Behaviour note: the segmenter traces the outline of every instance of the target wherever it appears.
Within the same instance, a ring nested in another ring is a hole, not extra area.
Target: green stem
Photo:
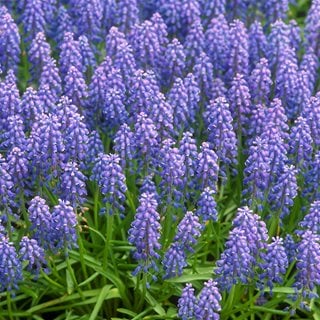
[[[85,300],[85,298],[82,292],[81,288],[79,288],[76,277],[75,276],[74,271],[71,265],[70,260],[68,254],[66,257],[67,268],[71,277],[73,283],[80,296],[82,300]],[[66,253],[67,255],[67,252]]]
[[[279,228],[280,218],[280,214],[281,213],[277,212],[275,217],[272,220],[272,222],[270,228],[270,236],[276,236],[278,234]]]
[[[8,312],[9,318],[10,320],[14,320],[14,318],[12,312],[12,305],[11,296],[10,292],[7,291],[7,300]]]
[[[28,215],[25,204],[25,199],[23,191],[20,192],[21,209],[22,213],[26,226],[27,230],[29,230],[30,224],[29,218]]]
[[[79,250],[79,254],[80,262],[84,277],[84,279],[88,279],[88,274],[86,265],[84,257],[85,251],[85,250],[81,236],[79,229],[78,227],[77,231],[78,235]],[[91,289],[91,284],[89,281],[89,289]]]
[[[234,285],[233,285],[228,296],[227,300],[225,304],[224,311],[223,309],[224,313],[225,313],[231,310],[232,309],[235,295],[236,286]]]
[[[251,310],[254,306],[253,291],[254,290],[251,285],[249,288],[249,296],[250,304],[250,308]],[[255,320],[255,314],[253,313],[251,313],[250,318],[250,320]]]
[[[94,213],[94,221],[95,229],[98,230],[99,228],[99,221],[98,210],[99,194],[99,189],[97,185],[95,185],[94,188],[94,209],[93,207]]]
[[[103,262],[102,264],[104,269],[106,270],[108,262],[108,256],[109,254],[112,255],[112,249],[110,245],[111,241],[113,238],[113,232],[114,214],[110,215],[108,211],[110,210],[107,210],[106,217],[106,239],[104,253],[103,258]]]
[[[138,305],[137,306],[137,310],[141,310],[145,301],[146,294],[147,288],[147,275],[148,274],[144,273],[142,275],[142,280],[141,284],[142,288],[141,289],[141,293]]]

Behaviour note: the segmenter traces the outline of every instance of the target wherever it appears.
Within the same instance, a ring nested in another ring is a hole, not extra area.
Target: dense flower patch
[[[318,72],[320,51],[320,0],[313,0],[302,24],[291,18],[300,5],[286,1],[180,0],[0,0],[0,211],[0,319],[197,319],[301,319],[319,315],[320,254],[320,97]]]

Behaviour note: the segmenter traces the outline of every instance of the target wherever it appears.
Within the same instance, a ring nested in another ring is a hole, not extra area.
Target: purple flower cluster
[[[204,283],[204,285],[197,298],[194,293],[194,289],[191,284],[187,284],[183,290],[181,297],[178,302],[178,314],[181,319],[184,320],[194,319],[201,320],[209,319],[214,320],[219,320],[220,318],[219,312],[221,311],[220,300],[221,302],[222,298],[217,287],[217,283],[216,283],[211,279]]]

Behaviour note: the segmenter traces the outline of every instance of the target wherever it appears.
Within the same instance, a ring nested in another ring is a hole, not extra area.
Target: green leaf
[[[20,286],[20,290],[28,296],[33,297],[31,298],[37,299],[38,297],[37,293],[35,292],[34,288],[32,289],[28,287],[24,286]]]
[[[267,308],[260,306],[254,306],[250,308],[253,311],[264,312],[274,314],[281,315],[286,316],[284,315],[289,315],[289,311],[276,310],[276,309]]]
[[[101,290],[94,308],[90,316],[89,320],[93,320],[97,319],[97,316],[107,295],[110,289],[110,286],[108,285],[106,286],[104,286]]]
[[[92,281],[98,276],[100,275],[98,274],[100,273],[96,272],[94,273],[88,278],[84,281],[82,282],[78,285],[79,287],[84,286]]]
[[[118,308],[117,311],[124,314],[128,315],[132,317],[134,317],[138,314],[130,310],[123,308]]]
[[[212,272],[208,273],[196,274],[184,275],[183,275],[179,277],[166,280],[166,282],[175,283],[183,283],[190,282],[198,280],[207,280],[211,278],[212,278]]]
[[[167,314],[159,302],[148,292],[146,294],[146,299],[151,306],[152,306],[153,310],[159,314],[159,315],[164,316]]]
[[[274,287],[272,290],[272,292],[276,293],[293,294],[295,293],[295,290],[293,288],[289,287]],[[266,289],[268,288],[264,289],[264,292],[270,292],[270,289]]]
[[[72,276],[69,271],[70,270],[66,269],[66,278],[67,288],[67,292],[69,295],[73,293],[74,289],[74,283],[72,277]]]

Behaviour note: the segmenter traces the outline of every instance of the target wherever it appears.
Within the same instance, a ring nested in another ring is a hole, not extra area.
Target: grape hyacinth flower
[[[9,12],[6,7],[0,7],[0,27],[1,31],[0,38],[0,64],[2,72],[6,72],[10,69],[16,69],[20,58],[20,41],[21,41],[18,28]]]
[[[262,140],[268,145],[268,150],[269,164],[270,170],[269,179],[267,183],[268,187],[270,187],[277,180],[278,176],[282,173],[283,169],[288,163],[288,155],[287,157],[288,146],[282,137],[280,132],[278,128],[275,128],[271,126],[267,126],[263,131],[261,135]]]
[[[0,237],[0,291],[3,292],[7,291],[12,294],[12,290],[19,290],[19,282],[23,280],[22,271],[22,265],[18,257],[18,255],[14,246],[7,238],[2,235]]]
[[[178,39],[174,38],[168,45],[165,52],[164,61],[163,76],[165,79],[167,84],[171,84],[178,77],[182,77],[186,67],[186,56],[184,48]]]
[[[278,174],[268,196],[268,199],[271,204],[272,209],[280,212],[280,218],[282,219],[289,214],[290,207],[292,207],[294,203],[294,199],[298,193],[297,175],[297,171],[294,166],[284,165],[282,169]]]
[[[250,126],[247,131],[248,136],[247,145],[250,146],[252,145],[255,138],[263,133],[265,129],[265,126],[269,124],[267,123],[266,122],[266,117],[267,109],[265,105],[261,104],[256,104],[258,105],[254,106],[252,112],[250,120]]]
[[[34,239],[36,239],[39,244],[46,249],[50,246],[51,241],[50,237],[51,231],[50,226],[51,228],[51,221],[52,217],[48,206],[45,200],[38,196],[36,196],[30,201],[28,209],[30,223],[31,225],[30,230],[32,234]]]
[[[12,151],[11,150],[14,146],[24,149],[26,146],[27,139],[24,130],[23,119],[18,115],[11,115],[13,116],[9,116],[6,120],[6,130],[4,133],[0,134],[1,143],[0,145],[1,149],[8,151]]]
[[[227,172],[229,166],[235,166],[237,163],[237,138],[235,133],[233,129],[233,121],[227,100],[222,97],[210,101],[210,104],[204,114],[205,118],[208,123],[208,140],[215,151],[218,157],[220,166],[220,172],[222,176],[226,178]]]
[[[140,193],[140,195],[144,193],[148,193],[153,195],[155,196],[157,201],[161,199],[160,198],[157,194],[157,188],[153,180],[153,175],[148,175],[143,179],[141,187],[139,191]]]
[[[317,298],[318,296],[314,290],[316,286],[320,285],[320,251],[319,236],[315,234],[312,231],[308,230],[301,235],[301,240],[297,246],[297,261],[296,266],[297,270],[295,288],[301,293],[304,298]]]
[[[204,99],[209,100],[212,98],[212,91],[214,86],[213,83],[213,66],[209,58],[204,51],[197,58],[193,69],[193,73],[196,81],[202,93]]]
[[[114,25],[115,16],[116,8],[116,1],[114,0],[106,0],[102,2],[101,1],[102,9],[102,13],[103,11],[102,18],[102,28],[106,29],[104,30],[109,30],[110,27]]]
[[[141,160],[145,164],[143,165],[148,165],[150,158],[155,151],[158,146],[158,142],[157,140],[158,134],[155,126],[153,121],[144,113],[140,113],[137,118],[134,134],[135,139],[134,139],[137,151],[137,154]]]
[[[130,43],[134,51],[134,53],[138,66],[146,68],[149,67],[156,71],[162,64],[164,49],[161,42],[160,36],[157,32],[156,27],[152,21],[147,20],[142,23],[138,25],[133,26],[132,30],[130,34]]]
[[[43,66],[39,81],[40,86],[47,85],[48,85],[49,88],[52,94],[55,95],[56,99],[58,99],[58,97],[61,93],[62,92],[61,83],[62,82],[59,74],[59,70],[56,64],[56,60],[52,58],[48,58],[45,62]]]
[[[59,186],[59,191],[61,200],[69,201],[75,210],[78,206],[82,206],[86,199],[87,193],[85,182],[87,178],[79,169],[77,163],[73,162],[68,162],[63,168],[63,172],[60,177]]]
[[[0,83],[0,103],[1,107],[0,114],[0,121],[5,120],[10,116],[15,115],[20,113],[20,102],[19,91],[16,83],[16,79],[14,74],[12,70],[9,70],[7,75],[4,81]],[[0,122],[2,130],[5,124]]]
[[[253,70],[250,76],[249,83],[250,91],[252,98],[253,104],[267,104],[269,101],[269,96],[271,91],[272,81],[271,76],[271,72],[268,66],[268,60],[262,57]]]
[[[144,71],[140,69],[135,72],[135,73],[131,79],[131,86],[129,92],[128,104],[131,106],[129,111],[135,119],[140,112],[144,112],[147,116],[150,114],[154,107],[154,101],[158,96],[160,92],[160,89],[157,82],[156,76],[154,72],[150,70]]]
[[[218,215],[216,207],[217,205],[215,200],[214,197],[215,191],[207,187],[203,190],[197,203],[197,208],[198,208],[195,213],[205,221],[211,220],[216,222],[218,219]]]
[[[33,124],[28,143],[29,156],[35,173],[41,175],[47,182],[53,176],[55,176],[60,168],[65,158],[64,151],[65,153],[65,147],[58,117],[53,115],[41,114]]]
[[[268,231],[264,222],[259,215],[255,214],[247,207],[243,207],[238,209],[237,214],[232,223],[233,227],[244,231],[244,234],[247,240],[250,245],[250,252],[255,259],[259,254],[260,250],[265,249],[266,245],[266,241],[268,240]]]
[[[318,0],[313,0],[312,3],[307,15],[305,23],[305,32],[307,45],[306,46],[307,48],[311,47],[314,51],[317,56],[319,56],[320,50],[319,41],[320,43],[320,32],[319,34],[320,26],[320,1]]]
[[[105,96],[105,106],[102,111],[107,126],[113,131],[118,128],[122,124],[123,124],[127,121],[129,116],[124,103],[125,98],[122,92],[113,88],[111,88],[106,91]]]
[[[243,194],[249,197],[248,204],[251,205],[253,200],[258,202],[263,201],[265,197],[265,193],[268,187],[270,172],[269,144],[264,140],[259,137],[257,137],[252,144],[249,149],[249,155],[245,163],[244,176],[245,176],[243,181],[244,187]]]
[[[310,163],[308,163],[308,166],[306,171],[304,174],[304,187],[302,191],[302,195],[307,197],[310,202],[314,200],[320,200],[320,188],[319,190],[320,182],[320,152],[318,151],[317,151],[314,156]]]
[[[188,29],[188,33],[185,39],[184,46],[185,51],[186,55],[186,64],[188,68],[188,69],[192,68],[195,63],[196,59],[204,50],[205,43],[205,39],[203,29],[203,27],[201,23],[201,20],[196,20]]]
[[[11,211],[10,206],[14,205],[15,194],[14,185],[12,178],[9,172],[8,164],[2,155],[0,155],[0,195],[2,214],[2,220],[8,221],[8,215],[11,215]]]
[[[59,46],[61,45],[64,37],[65,32],[74,32],[74,25],[68,11],[64,5],[60,4],[58,8],[57,15],[56,23],[55,25],[55,29],[52,33],[54,38]]]
[[[90,108],[88,111],[90,115],[94,115],[95,113],[99,113],[99,111],[103,110],[105,103],[105,93],[106,89],[107,77],[110,72],[112,67],[112,63],[111,59],[107,56],[104,60],[95,70],[90,83],[88,87],[88,92],[89,96],[88,103]]]
[[[306,72],[308,81],[307,80],[309,91],[310,89],[311,95],[314,91],[317,78],[317,73],[319,66],[318,58],[315,54],[313,49],[312,48],[308,48],[304,54],[302,58],[302,60],[300,64],[300,70]]]
[[[160,184],[160,188],[162,189],[162,194],[166,199],[167,204],[170,205],[178,206],[182,196],[182,192],[185,173],[184,156],[180,154],[179,149],[173,146],[174,142],[170,139],[166,139],[164,142],[159,154],[159,165],[161,169],[159,175],[161,176],[162,180]]]
[[[95,159],[97,158],[100,153],[103,153],[104,149],[103,145],[98,132],[94,130],[90,132],[87,143],[87,152],[84,159],[86,169],[87,168],[91,168],[94,164]],[[117,153],[121,156],[120,152]]]
[[[188,96],[188,108],[192,119],[196,118],[195,117],[195,112],[199,111],[200,93],[201,93],[195,77],[192,73],[189,73],[184,79],[184,86],[186,90],[186,92]]]
[[[92,174],[91,179],[97,182],[103,195],[103,201],[106,206],[107,207],[100,212],[103,213],[107,210],[107,213],[112,215],[118,210],[122,213],[124,210],[123,204],[125,200],[125,192],[127,191],[126,180],[123,170],[120,165],[120,159],[118,155],[114,154],[106,154],[100,153],[92,170]]]
[[[181,296],[178,301],[178,316],[183,320],[189,320],[194,319],[195,315],[194,311],[197,303],[197,298],[196,298],[194,293],[194,289],[190,283],[187,283],[182,292]]]
[[[243,1],[231,0],[227,2],[226,7],[226,11],[228,19],[231,21],[237,18],[241,19],[242,21],[246,21],[247,19],[247,15],[249,7],[250,4],[254,4],[254,2],[247,1]]]
[[[80,45],[78,41],[74,40],[74,34],[71,32],[65,32],[64,35],[63,41],[60,47],[60,57],[59,61],[60,69],[62,76],[65,77],[71,67],[75,67],[78,71],[82,72],[83,70],[81,50]]]
[[[203,18],[206,23],[210,22],[215,17],[220,15],[224,15],[226,10],[226,0],[215,0],[211,1],[201,0],[199,2],[201,7],[203,8],[202,12]]]
[[[80,116],[77,112],[73,112],[71,111],[69,115],[67,115],[65,124],[68,124],[64,131],[65,155],[65,161],[76,161],[80,162],[84,160],[87,155],[86,155],[88,148],[89,131],[84,121],[84,117]]]
[[[281,1],[275,0],[264,1],[263,4],[262,9],[265,14],[268,26],[269,25],[279,20],[283,20],[286,18],[286,14],[289,8],[288,7],[288,0],[279,0]]]
[[[150,273],[151,270],[158,271],[157,262],[160,258],[158,251],[162,248],[160,242],[159,244],[161,227],[160,222],[160,216],[156,209],[158,205],[154,194],[144,193],[139,197],[139,206],[136,212],[135,217],[128,232],[129,236],[128,241],[136,247],[133,256],[137,260],[139,264],[132,274],[137,275],[139,272]]]
[[[299,171],[304,170],[308,162],[310,162],[312,155],[312,148],[313,140],[311,136],[311,131],[306,119],[302,117],[298,117],[291,129],[289,144],[289,153],[292,157],[292,163],[296,164]]]
[[[46,40],[46,38],[44,32],[39,32],[32,41],[30,46],[29,53],[29,59],[32,65],[32,72],[34,76],[38,76],[43,69],[43,67],[46,63],[47,60],[50,59],[51,51],[50,45]]]
[[[295,260],[296,256],[296,244],[294,240],[294,239],[291,234],[287,234],[284,240],[283,245],[285,249],[289,264],[293,262]]]
[[[119,53],[121,46],[126,46],[129,44],[128,43],[125,36],[117,27],[113,26],[112,26],[109,31],[106,37],[106,42],[105,49],[107,56],[109,56],[113,61],[115,58]]]
[[[228,67],[228,61],[230,49],[229,36],[229,27],[224,15],[219,15],[212,19],[205,33],[205,43],[206,51],[213,65],[214,76],[219,76],[227,71]],[[208,1],[205,2],[208,3]]]
[[[136,63],[131,46],[127,44],[124,44],[120,46],[120,47],[117,54],[114,59],[114,67],[118,69],[123,79],[123,81],[127,90],[129,90],[131,85],[131,78],[134,74],[137,68]]]
[[[178,225],[177,227],[177,231],[176,235],[174,239],[175,242],[179,243],[184,251],[194,252],[194,249],[191,247],[197,243],[197,238],[199,238],[201,234],[201,229],[203,228],[199,220],[198,216],[193,214],[193,212],[189,211],[187,211],[185,215]]]
[[[185,164],[185,175],[184,180],[187,186],[192,190],[194,187],[195,183],[194,179],[196,170],[197,160],[198,155],[196,142],[191,132],[188,131],[183,133],[182,139],[181,139],[179,148],[180,154],[184,156]]]
[[[70,66],[65,78],[65,85],[64,94],[72,100],[73,104],[79,107],[79,108],[83,108],[84,107],[86,103],[86,99],[88,96],[88,89],[84,78],[82,72],[79,71],[76,67],[72,66]]]
[[[299,224],[303,229],[312,231],[315,235],[316,234],[320,235],[320,201],[318,200],[317,200],[312,203],[308,214],[306,214],[302,221]],[[300,230],[299,233],[301,233]]]
[[[182,6],[181,11],[182,17],[182,25],[185,26],[190,26],[197,21],[200,21],[200,13],[201,15],[200,9],[200,5],[198,0],[188,0],[186,1],[182,1]],[[182,34],[186,35],[189,29],[189,27],[185,27]]]
[[[168,28],[169,33],[172,34],[181,35],[183,27],[183,20],[182,1],[176,2],[178,1],[172,0],[159,0],[157,4],[157,8]]]
[[[34,121],[35,120],[37,115],[41,114],[44,110],[43,109],[42,101],[39,98],[37,91],[31,87],[28,87],[24,93],[21,100],[19,108],[21,111],[21,115],[23,119],[23,121],[27,130],[29,130],[31,125]]]
[[[12,177],[12,181],[18,192],[25,192],[24,188],[27,184],[27,180],[29,176],[29,169],[28,164],[29,166],[28,160],[24,151],[23,151],[18,147],[13,147],[10,152],[7,156],[8,168],[8,172],[11,176]]]
[[[97,42],[101,40],[101,35],[100,37],[101,31],[102,13],[102,2],[99,0],[81,0],[77,2],[78,9],[77,12],[77,20],[76,22],[78,29],[79,34],[83,35],[85,34],[90,41]]]
[[[229,64],[228,77],[231,80],[239,74],[241,74],[245,77],[247,77],[249,72],[249,51],[248,36],[246,28],[243,22],[239,20],[234,20],[230,26],[230,39],[229,37],[230,45],[230,52],[228,64]]]
[[[264,59],[267,55],[267,48],[268,44],[266,36],[263,31],[262,24],[258,21],[254,21],[251,25],[248,32],[249,44],[249,58],[251,70],[263,57]]]
[[[168,94],[168,102],[173,108],[173,123],[177,132],[181,132],[184,128],[188,128],[191,123],[193,119],[194,110],[189,110],[188,95],[182,79],[176,78],[174,83]]]
[[[203,142],[200,148],[200,152],[198,156],[197,175],[200,182],[201,180],[201,188],[210,187],[211,189],[216,190],[217,186],[219,168],[218,163],[218,157],[214,151],[210,147],[209,142]]]
[[[292,61],[294,58],[294,50],[289,50],[291,49],[290,38],[290,33],[289,26],[285,24],[282,20],[278,20],[271,25],[271,30],[268,39],[267,58],[269,62],[269,66],[274,76],[281,65],[281,63],[287,54],[287,59]]]
[[[288,258],[285,249],[283,245],[283,239],[278,237],[274,237],[276,238],[272,238],[272,242],[269,244],[267,246],[266,252],[261,254],[262,261],[263,261],[260,265],[262,272],[259,276],[260,280],[266,283],[266,285],[270,288],[271,294],[275,282],[276,283],[281,283],[283,280],[283,276],[286,272],[288,265]]]
[[[296,21],[294,20],[290,20],[289,25],[289,36],[291,47],[297,52],[299,51],[301,43],[301,32],[300,27]]]
[[[28,271],[36,277],[38,277],[40,273],[41,270],[46,271],[46,267],[47,263],[45,256],[45,252],[43,248],[40,247],[35,239],[31,239],[26,236],[25,236],[21,239],[20,244],[20,248],[19,253],[20,259],[22,263],[27,262],[27,266],[26,267],[27,271]]]
[[[21,17],[22,19],[24,29],[27,36],[26,40],[28,41],[34,39],[37,33],[40,32],[44,32],[45,30],[46,23],[45,16],[45,12],[43,9],[43,1],[41,0],[31,0],[26,2],[26,5]]]
[[[67,250],[77,247],[77,234],[76,230],[77,226],[77,217],[72,207],[68,201],[64,201],[59,199],[58,205],[54,206],[52,213],[51,220],[51,232],[50,236],[51,244],[51,250],[56,251],[62,249],[67,255]]]
[[[236,74],[231,83],[231,87],[229,88],[228,95],[229,100],[230,104],[230,110],[234,120],[235,118],[235,128],[241,135],[241,132],[246,133],[246,128],[249,122],[249,118],[251,114],[251,97],[249,89],[247,82],[242,74]]]
[[[298,88],[299,80],[298,70],[298,66],[296,61],[290,57],[291,48],[282,52],[283,56],[281,61],[278,67],[275,80],[275,96],[281,99],[284,105],[287,115],[290,119],[294,119],[298,113],[300,108],[297,97],[297,95],[299,92]]]
[[[169,279],[174,277],[178,277],[182,275],[183,269],[187,266],[186,257],[185,251],[182,244],[178,242],[175,242],[171,244],[169,248],[165,253],[162,263],[165,273],[163,277],[163,279]]]
[[[197,303],[194,312],[196,320],[219,320],[220,318],[219,312],[222,310],[220,304],[222,297],[217,287],[217,283],[210,279],[204,283],[204,286],[199,295]]]
[[[222,254],[220,258],[216,263],[217,267],[214,272],[217,276],[217,281],[220,287],[229,291],[234,284],[240,283],[247,284],[253,277],[253,266],[256,262],[250,251],[249,243],[244,230],[236,228],[230,232],[228,239],[226,243],[226,249]]]
[[[120,31],[126,33],[130,31],[133,26],[139,22],[137,0],[119,0],[117,4],[117,8],[115,18],[115,22],[117,26],[118,26]]]
[[[286,142],[289,140],[289,133],[288,118],[285,113],[285,110],[282,103],[280,99],[276,98],[274,98],[272,102],[270,104],[269,108],[266,109],[266,115],[265,124],[267,124],[266,128],[271,128],[275,127],[278,131],[282,139]]]
[[[124,170],[133,158],[134,156],[134,135],[129,126],[125,123],[123,123],[119,128],[115,135],[114,140],[114,148],[115,152],[117,152],[121,159],[120,163],[122,167]]]
[[[310,98],[308,103],[306,106],[305,110],[303,110],[303,116],[306,120],[307,124],[308,124],[311,131],[311,136],[314,143],[317,148],[319,148],[320,146],[320,93],[317,93],[315,96]]]
[[[82,58],[82,63],[84,67],[85,65],[85,70],[87,70],[90,68],[94,68],[96,65],[96,60],[93,48],[91,46],[88,39],[85,35],[81,35],[79,38],[79,42]]]

